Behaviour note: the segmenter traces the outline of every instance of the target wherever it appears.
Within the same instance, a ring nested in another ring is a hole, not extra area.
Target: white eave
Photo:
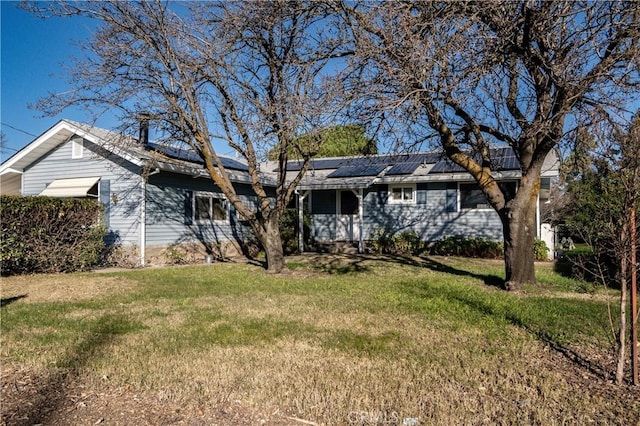
[[[70,140],[75,136],[79,136],[86,140],[118,154],[127,160],[137,165],[142,164],[140,159],[127,154],[123,149],[114,149],[115,144],[110,143],[91,132],[92,127],[87,125],[83,125],[65,120],[61,120],[33,141],[4,162],[0,166],[0,175],[11,173],[22,173],[23,170],[39,158],[45,155],[56,147]]]

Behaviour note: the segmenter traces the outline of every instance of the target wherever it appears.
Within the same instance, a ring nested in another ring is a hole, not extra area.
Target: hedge
[[[1,274],[5,276],[14,274],[50,272],[67,272],[85,270],[97,264],[104,249],[105,228],[102,220],[103,212],[102,205],[94,199],[70,199],[43,197],[26,197],[1,195],[0,200],[0,252]]]

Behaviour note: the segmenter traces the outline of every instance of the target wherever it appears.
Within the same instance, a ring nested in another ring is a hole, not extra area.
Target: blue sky
[[[92,33],[87,20],[74,18],[64,18],[40,19],[18,8],[18,2],[1,0],[0,7],[1,51],[0,55],[1,73],[1,129],[5,136],[5,148],[0,157],[2,161],[6,159],[56,123],[59,119],[64,118],[85,122],[90,119],[87,113],[77,109],[68,109],[58,116],[50,117],[43,117],[41,112],[28,108],[50,92],[62,92],[69,89],[61,65],[67,61],[69,57],[78,51],[75,41],[88,39]],[[102,127],[111,128],[116,123],[97,122]]]

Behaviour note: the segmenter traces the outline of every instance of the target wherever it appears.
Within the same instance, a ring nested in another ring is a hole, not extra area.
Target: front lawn
[[[539,264],[540,286],[513,295],[498,289],[503,264],[496,261],[435,257],[430,259],[378,257],[302,256],[289,259],[290,273],[272,276],[255,265],[224,263],[202,266],[139,270],[106,274],[92,273],[2,278],[1,340],[3,420],[9,424],[62,424],[72,418],[76,424],[174,423],[267,424],[443,424],[635,424],[640,416],[640,392],[629,387],[618,388],[611,384],[613,353],[607,306],[610,302],[615,316],[615,292],[579,293],[580,285],[554,273],[551,264]]]

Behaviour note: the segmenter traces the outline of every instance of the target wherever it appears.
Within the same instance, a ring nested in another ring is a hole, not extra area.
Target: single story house
[[[109,228],[108,243],[131,249],[142,264],[158,255],[169,246],[181,244],[208,254],[239,250],[251,237],[250,230],[209,177],[197,156],[187,151],[143,141],[89,125],[63,119],[0,165],[0,194],[43,195],[63,197],[96,197],[105,207],[105,224]],[[318,243],[346,242],[356,244],[362,251],[364,242],[380,227],[393,232],[412,230],[427,242],[449,235],[479,236],[498,240],[502,238],[502,227],[497,214],[486,202],[470,175],[438,153],[413,153],[407,154],[315,159],[297,191],[300,216],[305,208],[312,218],[311,238]],[[496,176],[507,190],[516,191],[521,172],[510,148],[494,148]],[[246,164],[234,158],[223,158],[242,201],[253,207],[256,202]],[[548,200],[552,177],[558,176],[558,160],[554,153],[547,160],[542,174],[540,204]],[[266,186],[274,185],[273,163],[265,163],[263,177]],[[291,175],[300,169],[301,162],[290,161],[286,172]],[[538,235],[544,238],[542,225],[538,224]]]
[[[89,125],[66,120],[62,120],[0,165],[0,193],[5,194],[68,197],[94,197],[104,204],[106,225],[109,231],[106,243],[127,249],[144,265],[146,259],[156,256],[169,246],[180,244],[211,254],[221,254],[240,247],[238,243],[248,239],[249,228],[238,216],[218,187],[214,184],[195,155],[175,148],[140,142],[136,139]],[[249,205],[255,205],[246,164],[231,158],[223,158],[225,165],[241,199]]]
[[[330,242],[337,241],[356,242],[361,252],[364,241],[371,240],[374,233],[381,229],[390,233],[409,231],[416,233],[422,241],[434,241],[447,236],[459,235],[497,240],[502,240],[502,225],[497,213],[488,203],[478,185],[469,173],[439,152],[391,154],[362,157],[325,158],[312,160],[309,170],[297,188],[303,207],[310,214],[312,239],[317,242]],[[515,193],[521,176],[520,165],[511,147],[492,147],[493,168],[495,175],[504,191]],[[552,180],[559,175],[559,158],[554,150],[546,159],[543,166],[537,210],[537,236],[546,241],[549,248],[553,249],[553,234],[548,226],[540,223],[540,204],[549,201]],[[300,170],[302,162],[290,161],[286,171],[291,175]]]

